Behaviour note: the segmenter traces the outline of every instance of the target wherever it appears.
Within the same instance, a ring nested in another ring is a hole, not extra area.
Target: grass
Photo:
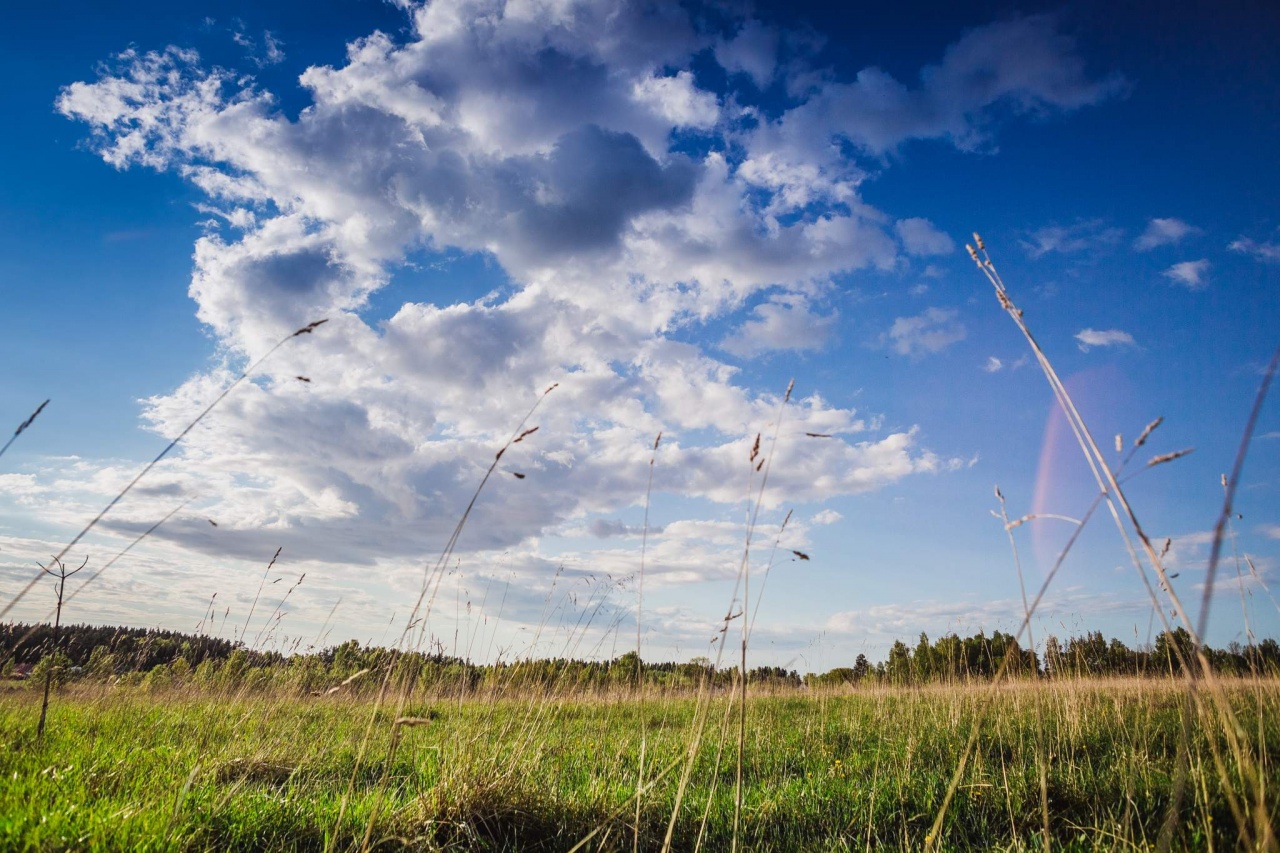
[[[38,697],[33,691],[11,690],[0,707],[0,849],[324,850],[358,848],[379,797],[371,845],[376,849],[566,850],[597,829],[586,850],[659,849],[675,802],[674,773],[667,773],[641,802],[636,832],[634,797],[642,734],[651,780],[683,761],[697,702],[689,696],[651,696],[642,708],[631,697],[471,700],[416,698],[408,710],[423,724],[402,728],[392,766],[359,761],[370,702],[342,698],[224,697],[183,690],[160,694],[118,688],[69,691],[52,707],[49,732],[37,740],[31,721]],[[987,713],[978,715],[991,687],[966,685],[824,693],[800,692],[751,697],[744,748],[740,848],[756,850],[920,849],[976,720],[982,731],[935,844],[946,850],[1026,849],[1041,844],[1041,785],[1035,755],[1043,727],[1052,846],[1064,850],[1146,849],[1155,842],[1174,792],[1184,690],[1175,682],[1136,680],[1016,684],[997,689]],[[728,849],[734,837],[737,727],[726,694],[712,700],[711,723],[674,826],[674,849]],[[1237,833],[1208,746],[1225,751],[1224,731],[1210,718],[1192,732],[1190,781],[1173,840],[1174,849],[1235,849]],[[1236,718],[1266,769],[1268,788],[1280,783],[1280,683],[1240,681],[1226,685]],[[393,721],[389,714],[371,733],[368,756],[385,756]],[[354,795],[341,808],[354,771]]]

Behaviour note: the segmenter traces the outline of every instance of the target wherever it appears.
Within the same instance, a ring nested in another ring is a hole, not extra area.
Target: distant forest
[[[317,693],[383,668],[393,658],[393,651],[352,640],[321,651],[288,655],[253,650],[236,641],[162,630],[78,625],[61,627],[55,649],[53,628],[48,625],[0,624],[0,676],[40,679],[50,666],[58,683],[79,680],[158,688],[187,685],[226,689],[283,688]],[[782,667],[759,667],[748,671],[749,684],[776,687],[831,687],[862,684],[914,685],[990,679],[1003,668],[1010,678],[1115,677],[1164,677],[1181,674],[1180,660],[1193,660],[1191,636],[1182,628],[1160,634],[1153,645],[1134,649],[1097,631],[1063,641],[1047,637],[1043,659],[1032,650],[1021,648],[1012,635],[997,632],[963,637],[951,634],[932,641],[923,633],[914,647],[895,641],[886,660],[873,663],[860,653],[850,666],[804,676]],[[736,680],[736,667],[716,669],[706,657],[683,663],[642,662],[634,651],[605,662],[562,659],[528,660],[482,664],[442,653],[415,652],[399,656],[397,677],[419,687],[467,691],[486,687],[602,690],[644,684],[675,689],[692,689],[705,682],[726,687]],[[1207,659],[1219,674],[1280,676],[1280,645],[1272,638],[1245,647],[1233,642],[1225,649],[1204,648]]]

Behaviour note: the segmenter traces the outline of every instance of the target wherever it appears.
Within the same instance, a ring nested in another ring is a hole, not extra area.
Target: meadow
[[[747,463],[760,476],[741,569],[721,628],[718,659],[688,665],[701,674],[676,686],[641,688],[622,658],[604,665],[605,681],[587,684],[552,665],[545,680],[523,678],[546,662],[517,660],[505,680],[473,679],[469,660],[451,684],[420,679],[430,637],[424,625],[471,510],[507,449],[538,430],[525,414],[493,461],[422,587],[399,642],[348,674],[302,667],[305,658],[244,648],[244,630],[223,667],[174,661],[121,668],[108,648],[84,648],[86,677],[73,679],[59,628],[67,569],[56,554],[57,604],[53,628],[14,626],[26,638],[47,630],[34,678],[0,692],[0,850],[875,850],[1277,850],[1280,683],[1253,647],[1217,653],[1200,642],[1208,601],[1194,621],[1169,585],[1162,550],[1147,537],[1121,486],[1123,470],[1161,421],[1152,421],[1117,463],[1102,453],[978,242],[970,252],[1032,348],[1098,482],[1098,498],[1076,526],[1081,530],[1100,506],[1108,508],[1155,605],[1165,644],[1133,653],[1098,636],[1099,657],[1143,677],[1087,678],[1049,637],[1046,666],[1019,645],[1074,536],[1038,591],[1023,589],[1025,619],[1015,634],[922,641],[914,658],[902,643],[873,672],[821,681],[779,671],[771,684],[748,669],[751,541],[777,438],[757,435]],[[1216,573],[1244,454],[1280,354],[1278,350],[1257,398],[1226,493],[1207,574]],[[175,439],[71,542],[73,546],[182,440]],[[208,405],[187,432],[255,370],[259,360]],[[267,667],[295,671],[304,681],[281,685]],[[1027,520],[1003,517],[1022,584],[1013,529]],[[45,726],[40,687],[56,683]],[[1180,452],[1153,457],[1147,467],[1175,461]],[[280,341],[314,332],[320,319]]]
[[[700,698],[687,693],[639,697],[631,692],[417,695],[398,717],[364,697],[338,693],[320,697],[204,690],[70,687],[53,705],[45,737],[33,735],[39,690],[9,689],[0,708],[0,848],[14,850],[401,850],[570,850],[662,849],[670,826],[670,849],[730,849],[734,844],[736,714],[731,693]],[[1240,850],[1241,836],[1225,787],[1241,785],[1239,776],[1214,764],[1234,748],[1217,715],[1196,717],[1188,744],[1187,794],[1171,816],[1185,702],[1184,685],[1166,679],[1120,679],[782,691],[750,698],[743,762],[743,805],[736,846],[743,850],[989,849],[1154,850],[1166,820],[1171,820],[1170,849]],[[1267,789],[1280,782],[1280,682],[1242,679],[1224,684],[1245,746],[1260,759]],[[928,836],[959,764],[954,797],[936,838]],[[677,776],[694,753],[683,802],[676,808]],[[1271,799],[1264,812],[1245,819],[1275,823],[1280,815]],[[709,720],[705,737],[695,738],[700,713]],[[971,736],[978,745],[963,763]]]

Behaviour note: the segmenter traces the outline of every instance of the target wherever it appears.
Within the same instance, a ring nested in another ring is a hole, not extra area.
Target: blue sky
[[[771,471],[750,564],[757,589],[780,524],[791,509],[752,639],[760,662],[823,670],[916,634],[1015,628],[1022,611],[1017,578],[992,491],[999,484],[1013,514],[1082,515],[1096,491],[1021,337],[962,248],[979,229],[1026,318],[1104,446],[1166,418],[1136,460],[1193,446],[1194,454],[1139,474],[1126,486],[1146,530],[1164,542],[1178,595],[1198,603],[1221,487],[1277,334],[1280,252],[1277,16],[1261,2],[1212,11],[1114,11],[1106,5],[915,4],[855,13],[825,4],[364,3],[142,5],[121,10],[68,2],[16,11],[0,60],[13,85],[0,98],[14,130],[0,139],[1,414],[17,424],[45,397],[53,402],[0,462],[0,587],[8,598],[248,363],[302,323],[328,316],[330,324],[280,350],[75,550],[98,564],[184,500],[184,509],[78,599],[69,619],[192,628],[213,596],[242,624],[269,556],[284,547],[274,578],[306,576],[274,637],[378,640],[402,621],[494,451],[545,387],[560,382],[479,502],[441,586],[430,631],[517,654],[608,653],[633,643],[644,496],[654,435],[661,431],[645,561],[644,656],[703,655],[734,590],[752,481],[751,442],[761,432]],[[1280,409],[1265,407],[1238,498],[1236,549],[1253,563],[1228,561],[1208,639],[1217,645],[1256,634],[1280,634],[1272,589],[1280,584]],[[1098,515],[1073,550],[1033,623],[1038,635],[1094,630],[1143,643],[1158,620],[1109,517]],[[1065,521],[1040,520],[1014,531],[1029,583],[1038,585],[1071,530]],[[49,598],[39,588],[7,618],[40,618]]]

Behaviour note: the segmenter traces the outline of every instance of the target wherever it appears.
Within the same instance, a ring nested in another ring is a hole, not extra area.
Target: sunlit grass
[[[629,849],[633,844],[634,796],[642,730],[652,779],[686,752],[696,703],[691,697],[651,697],[642,708],[627,697],[416,701],[409,707],[421,724],[405,728],[391,768],[356,759],[367,721],[368,702],[341,698],[221,697],[189,690],[158,693],[116,688],[69,691],[52,708],[45,738],[33,737],[38,693],[9,690],[1,707],[0,848],[9,849],[349,849],[360,845],[385,770],[389,771],[371,838],[378,849],[566,849],[603,826],[586,849]],[[803,692],[751,698],[744,750],[741,846],[756,850],[915,849],[921,847],[989,686],[970,685],[833,693]],[[1055,849],[1141,849],[1154,842],[1171,800],[1183,696],[1177,683],[1136,680],[1017,684],[998,689],[941,834],[943,849],[1019,849],[1040,843],[1040,786],[1035,758],[1038,725],[1045,725],[1051,835]],[[712,699],[711,727],[676,822],[675,849],[693,849],[701,830],[705,850],[726,849],[733,836],[736,726],[724,712],[728,695]],[[1179,818],[1177,848],[1233,849],[1237,832],[1206,748],[1211,737],[1224,749],[1221,728],[1210,721],[1194,730],[1190,791]],[[1280,782],[1280,685],[1240,681],[1228,688],[1239,721],[1268,769],[1268,788]],[[673,784],[658,784],[641,801],[639,837],[643,849],[659,848],[675,800]],[[373,728],[370,756],[386,755],[393,719]],[[338,821],[340,800],[355,772],[354,796]]]

